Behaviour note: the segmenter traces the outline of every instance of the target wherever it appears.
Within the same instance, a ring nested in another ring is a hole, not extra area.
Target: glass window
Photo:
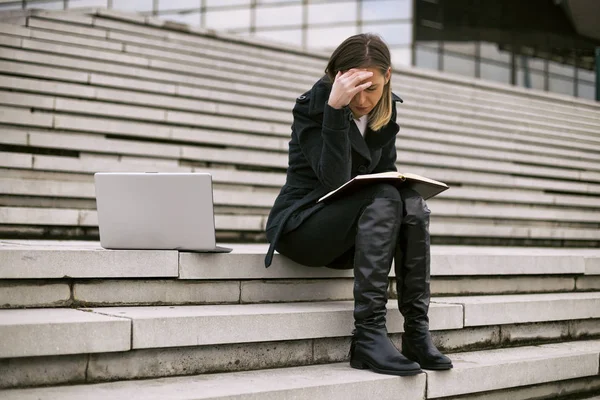
[[[545,90],[545,75],[541,73],[531,72],[530,73],[531,84],[532,88],[540,90]]]
[[[41,9],[56,10],[60,10],[64,9],[64,1],[60,0],[59,1],[47,2],[41,1],[43,2],[37,1],[27,1],[26,4],[26,8],[36,8]]]
[[[113,0],[113,8],[117,10],[135,11],[139,12],[152,11],[153,9],[153,0]]]
[[[179,13],[158,15],[159,18],[164,20],[173,21],[186,24],[198,26],[201,24],[201,16],[200,12],[195,12],[193,13],[189,13],[181,14]]]
[[[69,0],[68,3],[68,7],[69,9],[86,7],[102,7],[106,8],[108,5],[108,1],[106,0]]]
[[[289,3],[294,4],[292,3],[302,4],[303,0],[257,0],[257,4],[259,5],[262,4],[281,3]]]
[[[230,6],[240,5],[244,5],[249,6],[251,2],[251,0],[206,0],[206,6],[209,7]]]
[[[560,75],[568,77],[573,77],[574,75],[574,67],[570,65],[560,63],[552,61],[548,61],[548,71],[551,73]]]
[[[201,4],[201,0],[179,0],[175,1],[171,0],[158,0],[158,11],[171,10],[177,10],[196,9],[200,10]]]
[[[584,98],[592,100],[595,100],[595,85],[579,81],[578,84],[578,96]]]
[[[476,52],[476,46],[474,42],[444,42],[443,46],[445,51],[467,55],[471,56],[475,56]]]
[[[400,66],[410,66],[411,62],[412,52],[410,47],[401,47],[397,48],[390,48],[392,63],[393,67]]]
[[[537,58],[529,58],[528,56],[528,64],[530,69],[535,69],[541,71],[545,71],[545,65],[546,61],[545,59]]]
[[[291,5],[293,6],[265,7],[257,7],[256,12],[256,27],[279,26],[288,26],[293,25],[300,26],[302,23],[302,5]]]
[[[22,2],[20,1],[14,1],[16,2],[12,2],[9,4],[0,4],[0,11],[7,10],[18,10],[22,9]]]
[[[480,52],[481,58],[498,61],[510,62],[510,53],[499,50],[498,45],[494,43],[480,42]]]
[[[412,0],[363,0],[362,5],[362,19],[365,21],[373,21],[389,19],[412,19]]]
[[[419,46],[417,46],[415,54],[416,59],[414,64],[418,67],[431,69],[438,70],[439,62],[439,54],[437,50],[433,50]]]
[[[443,56],[443,70],[447,72],[463,75],[464,76],[475,77],[475,62],[474,58],[464,57],[459,55],[444,53]]]
[[[591,82],[595,82],[596,78],[595,76],[595,72],[596,71],[579,68],[578,71],[578,79],[582,79]]]
[[[309,4],[308,8],[308,23],[311,24],[336,23],[341,22],[356,21],[357,17],[357,10],[356,1],[351,2],[335,3]]]
[[[530,80],[531,88],[540,90],[544,90],[544,74],[536,72],[530,70]],[[525,81],[524,70],[521,68],[517,68],[517,82],[518,86],[525,87]]]
[[[433,49],[439,49],[440,47],[440,42],[434,41],[418,41],[418,45],[422,47],[427,47]]]
[[[250,9],[237,9],[235,10],[207,11],[205,15],[206,19],[206,24],[207,28],[220,29],[247,28],[250,24]]]
[[[565,94],[573,96],[574,94],[574,80],[567,78],[562,78],[552,74],[549,78],[549,91],[559,93]]]
[[[302,44],[302,29],[293,29],[295,30],[269,31],[260,31],[256,32],[255,36],[265,39],[282,43],[287,43],[299,46],[303,45]]]
[[[370,32],[380,34],[389,45],[408,45],[412,43],[412,24],[408,23],[396,23],[394,24],[366,24],[362,26],[362,32]]]
[[[526,62],[529,69],[540,72],[544,72],[545,68],[545,60],[536,58],[532,58],[527,56],[516,55],[516,60],[517,66],[520,68],[524,67]]]
[[[480,66],[481,78],[483,79],[510,84],[510,67],[508,66],[481,62]]]
[[[336,47],[347,38],[357,33],[357,29],[355,25],[349,26],[326,28],[309,28],[307,34],[307,46],[314,48],[334,48]]]

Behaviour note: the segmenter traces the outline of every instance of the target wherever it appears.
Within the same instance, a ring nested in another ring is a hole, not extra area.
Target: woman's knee
[[[400,222],[403,217],[403,202],[398,190],[394,185],[383,183],[369,185],[366,195],[365,202],[365,208],[362,210],[373,210],[378,212],[370,212],[368,217],[387,221],[394,220]]]
[[[372,193],[372,198],[374,199],[379,198],[383,198],[393,200],[400,202],[403,201],[400,194],[398,188],[391,184],[385,183],[378,183],[371,186]]]
[[[405,188],[399,191],[404,205],[404,214],[405,212],[404,221],[407,223],[424,224],[428,224],[431,211],[429,209],[424,199],[419,193],[412,189]]]

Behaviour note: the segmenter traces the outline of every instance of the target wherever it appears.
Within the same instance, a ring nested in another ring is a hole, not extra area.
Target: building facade
[[[251,36],[310,49],[331,50],[347,37],[356,33],[373,32],[380,34],[391,48],[393,65],[412,65],[476,78],[590,99],[596,99],[596,73],[592,42],[569,40],[572,36],[566,27],[557,36],[568,44],[560,47],[544,45],[555,38],[553,31],[544,36],[542,28],[536,30],[529,40],[519,40],[528,35],[514,32],[526,32],[531,23],[524,28],[502,20],[515,21],[531,10],[542,14],[539,19],[552,22],[550,30],[565,24],[561,17],[558,0],[535,0],[538,4],[520,1],[503,8],[488,10],[490,2],[470,0],[217,0],[0,0],[0,10],[25,8],[62,9],[85,7],[104,7],[127,11],[132,11],[243,36]],[[504,0],[496,3],[505,5],[512,0]],[[529,4],[528,9],[523,9],[521,4]],[[485,19],[486,12],[494,17]]]

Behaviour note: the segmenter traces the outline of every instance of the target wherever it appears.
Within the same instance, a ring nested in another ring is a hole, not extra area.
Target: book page
[[[353,179],[366,179],[387,178],[403,178],[403,174],[400,173],[395,171],[389,171],[391,172],[386,172],[374,174],[370,174],[360,175],[357,176]]]
[[[416,174],[408,173],[403,173],[403,176],[408,179],[411,179],[430,183],[436,185],[447,187],[445,183],[428,178]]]

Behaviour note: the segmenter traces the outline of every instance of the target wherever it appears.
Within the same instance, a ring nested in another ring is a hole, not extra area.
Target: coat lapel
[[[366,142],[356,124],[353,120],[350,123],[349,138],[353,149],[370,163],[371,161],[371,152]]]

